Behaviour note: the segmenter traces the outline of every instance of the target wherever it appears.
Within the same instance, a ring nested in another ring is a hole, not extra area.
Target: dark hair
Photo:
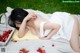
[[[20,8],[14,8],[16,9],[12,10],[11,15],[9,17],[8,24],[13,27],[17,29],[19,29],[17,26],[16,28],[15,21],[18,21],[22,23],[23,19],[29,14],[28,12]]]

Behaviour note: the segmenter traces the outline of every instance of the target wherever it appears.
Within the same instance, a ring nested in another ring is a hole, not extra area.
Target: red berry
[[[23,51],[19,51],[19,53],[23,53]]]
[[[38,48],[37,52],[41,52],[43,50],[40,48]]]
[[[8,30],[9,35],[12,31],[13,30]]]
[[[13,40],[13,42],[17,42],[17,40]]]
[[[7,33],[7,31],[4,31],[4,33]]]
[[[54,47],[54,44],[52,44],[52,47]]]
[[[20,52],[27,53],[30,51],[28,50],[27,50],[24,48],[20,50]]]
[[[37,52],[42,53],[46,53],[44,49],[43,51],[42,48],[38,48]]]
[[[28,50],[27,50],[24,48],[22,49],[24,53],[28,53],[30,51]]]
[[[45,50],[42,50],[42,53],[46,53]]]
[[[1,41],[4,42],[6,41],[4,37],[3,36]]]

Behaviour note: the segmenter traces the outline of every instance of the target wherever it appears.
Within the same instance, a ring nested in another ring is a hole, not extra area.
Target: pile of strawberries
[[[8,39],[9,35],[12,31],[13,30],[6,30],[8,31],[4,31],[2,35],[0,35],[0,41],[3,42],[4,42]]]

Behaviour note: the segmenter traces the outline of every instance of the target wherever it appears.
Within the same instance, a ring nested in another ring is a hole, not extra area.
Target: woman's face
[[[21,22],[17,21],[15,23],[16,27],[20,28]]]
[[[27,18],[32,18],[27,21],[29,22],[26,22],[28,26],[32,26],[34,22],[34,19],[35,21],[37,17],[35,13],[31,12],[33,13],[29,13],[27,16]],[[20,28],[21,22],[17,21],[15,23],[16,27]]]

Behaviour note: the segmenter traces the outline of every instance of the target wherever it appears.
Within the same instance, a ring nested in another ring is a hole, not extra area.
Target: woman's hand
[[[37,17],[35,13],[32,12],[28,14],[24,19],[24,21],[28,22],[29,21],[32,19],[36,19]]]
[[[52,38],[45,36],[47,37],[43,37],[39,36],[39,38],[43,40],[48,40]]]

